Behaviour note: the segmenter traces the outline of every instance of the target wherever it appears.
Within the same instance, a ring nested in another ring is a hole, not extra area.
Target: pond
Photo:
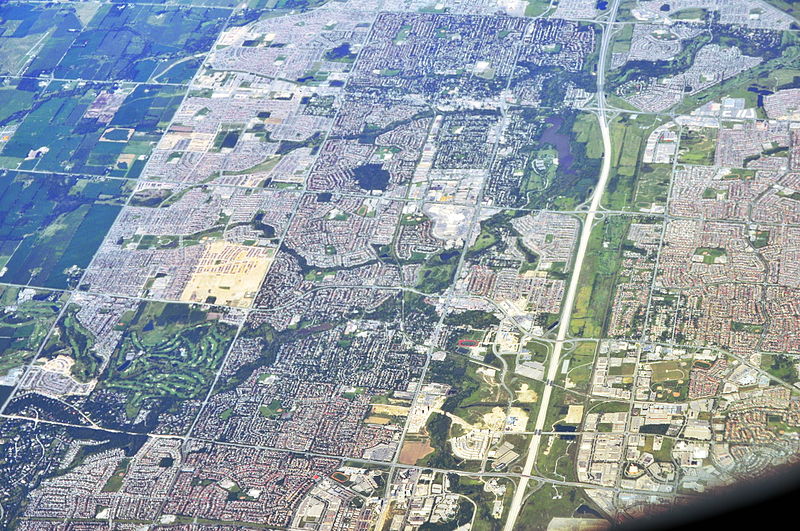
[[[564,122],[562,118],[553,116],[546,120],[547,127],[542,134],[540,140],[540,146],[547,144],[551,145],[558,151],[559,172],[563,174],[574,174],[572,168],[574,161],[574,157],[571,150],[571,143],[570,136],[561,132],[561,128]]]
[[[370,191],[376,190],[385,191],[388,185],[390,176],[389,172],[383,168],[381,164],[372,163],[363,165],[352,170],[360,188]]]

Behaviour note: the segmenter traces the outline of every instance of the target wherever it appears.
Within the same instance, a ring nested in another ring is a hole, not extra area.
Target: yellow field
[[[181,301],[192,302],[206,302],[211,296],[214,303],[229,306],[247,307],[251,306],[262,280],[265,275],[274,256],[274,250],[231,243],[224,241],[216,241],[207,245],[203,254],[181,296]]]
[[[383,414],[393,416],[408,416],[409,408],[405,406],[401,406],[386,404],[372,404],[372,414],[379,415]]]
[[[368,424],[371,424],[386,425],[390,423],[390,419],[385,417],[372,416],[365,418],[364,422]]]

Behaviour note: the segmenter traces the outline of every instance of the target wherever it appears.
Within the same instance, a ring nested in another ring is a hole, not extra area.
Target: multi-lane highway
[[[610,172],[611,158],[611,142],[605,105],[604,82],[605,63],[619,0],[614,0],[609,8],[609,13],[602,36],[597,69],[597,112],[604,148],[603,161],[599,178],[591,199],[591,203],[583,224],[571,278],[563,304],[561,317],[553,350],[549,360],[545,387],[541,400],[534,430],[529,446],[523,472],[511,503],[504,529],[508,531],[513,530],[521,509],[529,479],[538,453],[553,387],[549,383],[555,380],[560,362],[560,355],[570,326],[571,316],[581,271],[596,214],[599,208]]]

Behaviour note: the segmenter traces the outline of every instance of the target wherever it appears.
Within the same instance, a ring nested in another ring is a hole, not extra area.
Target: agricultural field
[[[87,23],[100,6],[92,3],[77,3],[65,5],[16,3],[10,5],[3,10],[4,27],[0,41],[0,75],[26,75],[34,77],[51,74],[62,57],[75,39],[76,34],[84,29]]]
[[[229,11],[217,8],[106,4],[101,6],[83,30],[74,40],[55,69],[55,75],[60,78],[106,81],[127,81],[142,82],[161,80],[175,83],[188,82],[201,63],[193,57],[209,50]]]
[[[663,117],[621,114],[611,125],[611,133],[614,138],[612,158],[613,175],[611,176],[607,192],[604,196],[604,205],[611,210],[639,210],[652,208],[653,204],[666,203],[666,196],[662,191],[665,187],[658,182],[662,179],[668,182],[668,169],[664,169],[667,175],[660,178],[652,173],[653,167],[641,163],[642,153],[650,133],[666,121]]]
[[[14,107],[0,123],[4,125],[15,124],[15,131],[10,139],[0,145],[0,161],[5,167],[41,171],[59,171],[120,177],[138,177],[151,151],[166,128],[185,93],[182,87],[125,83],[88,83],[68,81],[54,81],[41,88],[38,84],[30,83],[4,86],[1,93],[7,93],[14,103]]]
[[[0,263],[2,267],[0,281],[17,284],[56,288],[64,288],[75,284],[90,261],[108,229],[115,219],[131,188],[126,181],[83,178],[53,173],[30,173],[22,171],[0,170]]]

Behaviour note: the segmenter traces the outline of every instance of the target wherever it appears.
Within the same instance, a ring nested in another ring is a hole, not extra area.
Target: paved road
[[[581,233],[573,271],[562,309],[562,314],[553,351],[549,361],[546,381],[554,381],[560,364],[560,356],[569,328],[581,270],[591,234],[592,226],[599,208],[610,172],[611,158],[611,143],[605,108],[604,85],[605,62],[619,0],[615,0],[611,6],[608,21],[601,42],[597,71],[597,86],[598,116],[604,148],[602,168]],[[520,512],[526,489],[538,452],[542,437],[541,432],[545,423],[553,386],[547,385],[543,391],[535,426],[520,480],[511,503],[504,530],[512,531]]]

